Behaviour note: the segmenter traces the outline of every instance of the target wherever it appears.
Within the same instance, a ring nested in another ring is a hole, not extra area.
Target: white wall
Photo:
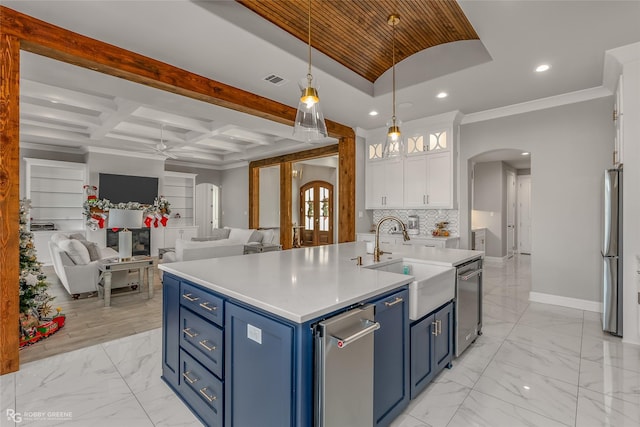
[[[614,130],[611,116],[613,97],[607,97],[594,100],[490,120],[462,125],[460,143],[460,213],[461,247],[469,247],[470,213],[469,179],[470,159],[483,152],[508,148],[532,152],[532,292],[582,300],[587,303],[601,301],[600,279],[601,271],[600,236],[602,218],[601,205],[603,171],[611,164]]]
[[[249,178],[248,165],[241,167],[223,171],[221,183],[221,222],[220,227],[229,226],[229,227],[248,228],[248,204],[249,194],[248,195]]]
[[[502,249],[503,231],[502,223],[503,221],[503,175],[504,175],[502,162],[498,161],[488,162],[476,163],[474,167],[474,192],[471,228],[486,228],[485,251],[486,256],[493,257],[501,257],[505,255]]]
[[[259,227],[280,227],[280,165],[259,168],[259,184],[260,188],[259,197]],[[248,186],[246,192],[248,195]]]

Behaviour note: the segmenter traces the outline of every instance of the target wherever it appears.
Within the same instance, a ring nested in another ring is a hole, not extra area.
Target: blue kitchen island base
[[[164,290],[163,333],[163,379],[178,395],[204,424],[213,427],[268,426],[281,427],[285,426],[306,427],[314,425],[314,397],[313,370],[314,364],[313,325],[322,319],[314,319],[300,324],[283,319],[204,288],[166,272],[163,281]],[[384,294],[361,303],[374,304],[377,310],[376,319],[381,325],[375,336],[376,342],[374,372],[374,426],[387,426],[409,403],[409,347],[408,292],[404,286],[398,291]]]

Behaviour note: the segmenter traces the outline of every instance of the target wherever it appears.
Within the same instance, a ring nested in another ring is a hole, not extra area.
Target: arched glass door
[[[304,226],[301,237],[301,244],[304,246],[314,246],[333,243],[333,185],[325,181],[312,181],[300,187],[300,224]]]

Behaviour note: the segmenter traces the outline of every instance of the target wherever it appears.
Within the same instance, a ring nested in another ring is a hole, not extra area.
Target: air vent
[[[277,86],[281,86],[287,83],[287,80],[279,76],[274,74],[270,74],[264,78],[264,80],[273,84]]]

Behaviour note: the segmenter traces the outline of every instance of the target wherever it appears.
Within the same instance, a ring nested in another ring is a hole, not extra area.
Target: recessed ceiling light
[[[530,152],[522,152],[521,154],[522,156],[526,156],[530,155]]]
[[[378,112],[374,110],[373,110],[369,112],[369,115],[372,116],[377,116],[378,114]]]
[[[441,92],[437,94],[437,98],[445,98],[449,95],[445,92]]]
[[[546,64],[541,64],[543,65],[539,65],[535,70],[537,72],[544,72],[550,69],[550,65]]]

